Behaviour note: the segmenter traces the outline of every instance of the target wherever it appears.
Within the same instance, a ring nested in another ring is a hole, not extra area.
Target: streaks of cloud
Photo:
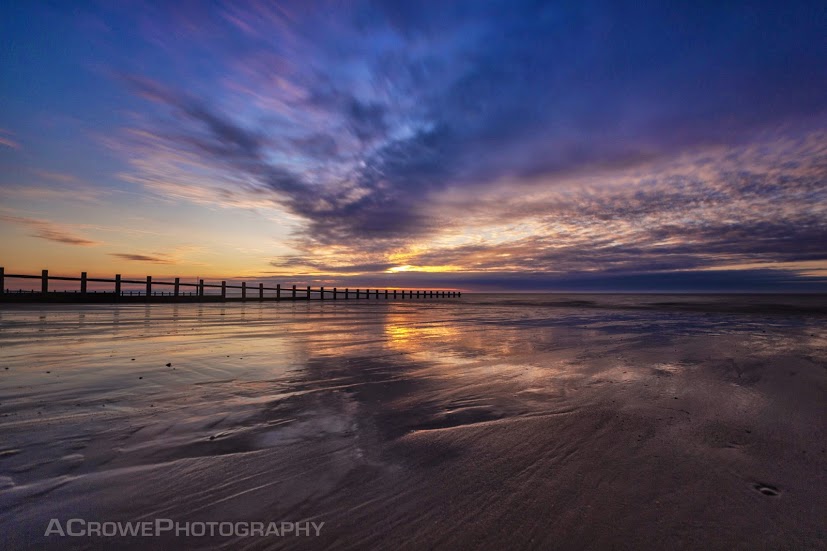
[[[0,145],[13,149],[20,149],[20,144],[14,140],[12,132],[4,129],[0,128]]]
[[[72,230],[62,225],[53,223],[49,221],[24,217],[0,214],[0,221],[2,221],[28,227],[35,232],[29,235],[33,237],[50,241],[57,243],[78,246],[92,246],[99,245],[100,242],[85,238],[77,234]]]
[[[126,261],[162,264],[173,264],[175,261],[168,255],[159,253],[153,254],[119,253],[110,253],[110,255]]]
[[[515,6],[513,2],[445,3],[423,10],[405,3],[331,5],[326,3],[225,5],[208,14],[177,9],[144,23],[145,34],[175,57],[208,53],[214,67],[205,74],[187,73],[181,80],[128,73],[120,77],[136,94],[153,104],[154,115],[141,118],[119,151],[128,156],[133,170],[124,177],[166,197],[210,205],[270,209],[294,230],[299,255],[275,259],[273,265],[286,270],[341,274],[430,271],[579,273],[696,270],[751,263],[784,265],[824,259],[827,158],[825,133],[827,75],[820,69],[827,47],[820,38],[824,14],[814,2],[791,5],[639,6],[596,1]]]

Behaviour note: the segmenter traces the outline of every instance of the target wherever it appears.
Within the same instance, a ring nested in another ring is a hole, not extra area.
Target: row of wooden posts
[[[258,291],[256,299],[274,298],[278,300],[310,300],[313,293],[317,294],[319,300],[325,300],[327,294],[332,300],[356,298],[380,298],[380,293],[385,299],[408,298],[438,298],[461,297],[461,291],[427,290],[368,289],[351,291],[348,287],[342,291],[336,287],[326,289],[322,287],[314,289],[309,286],[302,290],[295,285],[285,289],[279,284],[274,287],[266,287],[260,282],[257,287],[247,285],[246,281],[238,285],[228,285],[225,280],[218,284],[206,284],[202,278],[196,283],[182,283],[177,276],[173,282],[161,281],[153,281],[152,276],[146,276],[146,280],[125,280],[117,273],[114,279],[89,278],[86,272],[82,272],[80,277],[50,276],[48,270],[42,270],[41,275],[5,274],[4,268],[0,266],[0,294],[5,293],[5,279],[41,279],[41,295],[49,294],[49,281],[80,281],[80,294],[88,294],[88,283],[114,283],[114,296],[122,296],[122,284],[132,284],[145,285],[146,297],[153,296],[153,285],[173,286],[172,297],[181,296],[180,287],[196,287],[196,296],[200,297],[216,295],[205,295],[205,288],[220,288],[220,298],[227,299],[227,289],[241,289],[241,300],[248,299],[248,290]],[[265,291],[275,291],[275,297],[265,297]]]

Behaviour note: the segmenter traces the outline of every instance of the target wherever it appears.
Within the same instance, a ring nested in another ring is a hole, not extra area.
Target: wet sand
[[[0,315],[0,549],[77,548],[390,549],[827,549],[827,310],[823,297],[470,296],[439,302],[362,302],[141,305],[5,305]],[[324,521],[320,537],[175,538],[44,537],[50,518],[104,521]]]

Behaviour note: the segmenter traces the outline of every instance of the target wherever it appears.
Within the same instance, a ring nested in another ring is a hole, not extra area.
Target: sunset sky
[[[323,284],[448,288],[485,291],[598,290],[827,291],[827,10],[823,0],[808,2],[481,2],[141,2],[43,2],[11,0],[0,6],[0,261],[8,272],[38,272],[177,276]]]

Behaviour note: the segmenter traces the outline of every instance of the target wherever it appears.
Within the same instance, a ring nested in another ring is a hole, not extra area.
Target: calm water
[[[444,548],[549,548],[563,542],[579,548],[695,547],[706,543],[710,531],[726,528],[721,545],[814,547],[823,542],[827,384],[827,299],[817,296],[547,295],[468,295],[452,300],[203,304],[5,306],[0,308],[0,523],[6,546],[102,547],[107,541],[44,539],[45,523],[53,516],[129,520],[150,518],[325,521],[322,540],[226,538],[209,543],[241,547]],[[119,546],[161,547],[161,540],[126,539]],[[171,539],[165,546],[204,547],[209,542]]]

